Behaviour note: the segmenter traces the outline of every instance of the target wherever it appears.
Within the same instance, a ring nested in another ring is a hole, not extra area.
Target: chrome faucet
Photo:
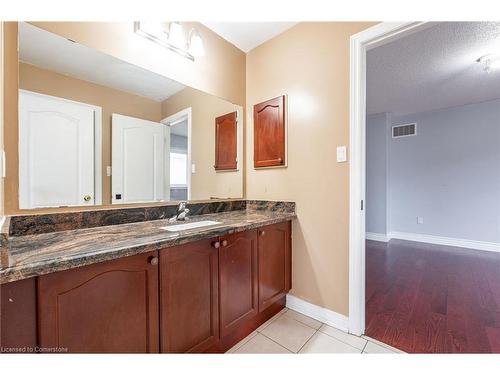
[[[186,208],[187,202],[185,201],[181,201],[178,206],[176,215],[170,218],[168,222],[184,221],[189,219],[187,216],[190,210]]]

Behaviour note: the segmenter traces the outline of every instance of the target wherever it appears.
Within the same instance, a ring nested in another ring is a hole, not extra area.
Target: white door
[[[169,200],[169,153],[170,133],[168,127],[159,123],[113,113],[112,118],[112,203],[125,203]]]
[[[94,187],[94,109],[85,104],[69,101],[59,98],[24,91],[20,91],[19,96],[19,180],[20,208],[56,207],[65,206],[93,205],[95,197]]]

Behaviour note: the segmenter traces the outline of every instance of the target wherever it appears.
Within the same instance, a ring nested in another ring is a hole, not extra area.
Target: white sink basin
[[[220,222],[208,220],[193,222],[192,222],[181,224],[174,224],[166,226],[159,228],[161,229],[172,232],[182,231],[192,229],[199,228],[216,225],[223,224]]]

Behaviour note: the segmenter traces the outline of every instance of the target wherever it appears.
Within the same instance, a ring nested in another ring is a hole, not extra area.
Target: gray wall
[[[388,191],[391,222],[388,232],[404,232],[500,243],[500,100],[392,118],[393,125],[413,122],[417,122],[417,136],[390,140],[386,151],[390,162],[388,171],[389,177]],[[379,206],[370,202],[374,200],[384,201],[384,193],[377,187],[376,194],[367,193],[367,231],[372,227],[376,233],[381,227],[372,221],[384,216],[381,212],[368,214],[370,205],[374,208]],[[380,136],[368,130],[371,123],[367,122],[367,152],[380,144]],[[377,185],[378,178],[367,171],[367,187]],[[417,216],[424,217],[424,224],[417,224]],[[368,162],[367,169],[374,163]]]
[[[387,230],[386,226],[387,218],[387,196],[388,161],[387,152],[389,131],[391,123],[391,118],[389,113],[367,115],[366,138],[367,138],[366,147],[366,231],[385,234]]]

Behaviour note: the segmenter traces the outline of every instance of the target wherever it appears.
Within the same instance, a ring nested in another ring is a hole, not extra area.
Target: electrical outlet
[[[424,218],[419,216],[417,216],[417,224],[424,224]]]

